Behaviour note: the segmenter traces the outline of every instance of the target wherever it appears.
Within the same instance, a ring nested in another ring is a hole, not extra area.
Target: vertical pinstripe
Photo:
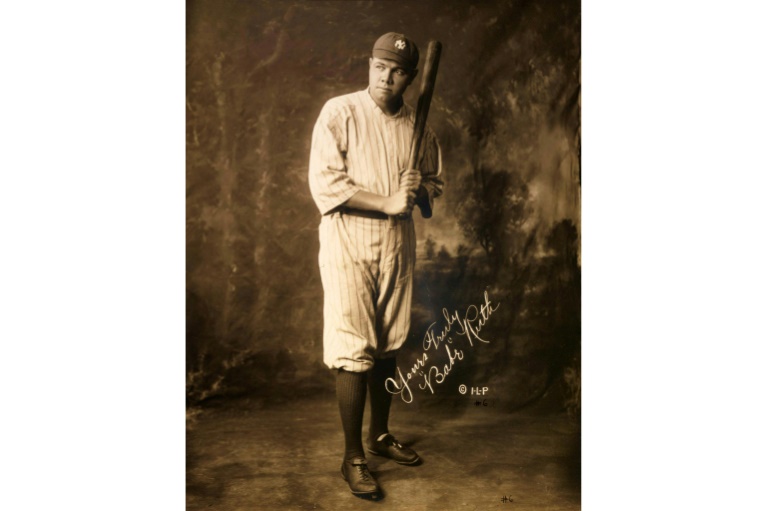
[[[370,368],[374,358],[391,356],[404,342],[409,330],[415,257],[415,233],[412,219],[398,220],[391,228],[388,221],[344,214],[337,209],[361,189],[383,196],[389,196],[397,190],[400,170],[406,168],[415,115],[413,109],[406,105],[394,116],[387,116],[374,102],[366,90],[331,99],[323,107],[313,132],[309,169],[310,190],[322,217],[319,229],[320,244],[319,263],[324,292],[324,362],[330,367],[360,372]],[[427,129],[422,159],[417,167],[422,172],[422,183],[429,193],[430,201],[442,193],[442,161],[436,137]]]

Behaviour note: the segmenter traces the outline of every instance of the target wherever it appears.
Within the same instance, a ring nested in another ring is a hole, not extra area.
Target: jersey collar
[[[387,119],[391,119],[392,120],[401,118],[406,115],[406,107],[405,102],[403,99],[400,109],[394,114],[390,116],[383,111],[373,99],[370,94],[368,88],[367,88],[361,91],[367,99],[367,101],[372,108],[375,113]]]

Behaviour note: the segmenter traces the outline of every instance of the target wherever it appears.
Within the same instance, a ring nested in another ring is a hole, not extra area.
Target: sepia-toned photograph
[[[195,0],[122,4],[76,0],[69,2],[6,2],[0,7],[4,60],[0,204],[3,238],[0,290],[3,358],[2,510],[188,511],[381,510],[653,511],[762,509],[768,453],[764,344],[768,254],[762,235],[768,213],[764,182],[768,76],[763,70],[767,7],[757,2],[629,4],[604,0]]]
[[[581,6],[579,1],[282,1],[188,0],[186,15],[186,502],[187,510],[359,509],[366,506],[396,510],[508,509],[565,511],[581,509]]]

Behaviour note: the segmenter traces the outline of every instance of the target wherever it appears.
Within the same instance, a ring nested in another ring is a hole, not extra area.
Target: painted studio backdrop
[[[423,58],[430,38],[443,42],[443,52],[428,121],[442,147],[445,189],[428,221],[415,212],[418,246],[411,334],[397,361],[408,388],[393,399],[402,415],[437,408],[464,413],[479,395],[498,409],[513,412],[533,407],[578,421],[580,406],[580,9],[579,1],[419,1],[323,1],[301,2],[273,1],[196,0],[187,3],[187,289],[187,400],[191,427],[199,414],[218,403],[246,399],[266,405],[297,399],[334,396],[334,376],[322,363],[322,289],[317,261],[319,213],[311,198],[307,177],[312,128],[326,99],[367,87],[368,59],[375,38],[387,31],[404,32],[418,44]],[[415,108],[421,75],[406,93],[405,100]],[[455,349],[462,351],[462,360],[449,360]]]

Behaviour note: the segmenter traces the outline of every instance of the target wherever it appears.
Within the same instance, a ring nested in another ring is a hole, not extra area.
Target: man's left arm
[[[428,127],[425,132],[424,147],[421,160],[417,166],[421,174],[421,182],[417,192],[415,203],[421,211],[423,218],[430,218],[432,214],[433,201],[442,194],[444,185],[441,152],[439,144],[435,135]]]

